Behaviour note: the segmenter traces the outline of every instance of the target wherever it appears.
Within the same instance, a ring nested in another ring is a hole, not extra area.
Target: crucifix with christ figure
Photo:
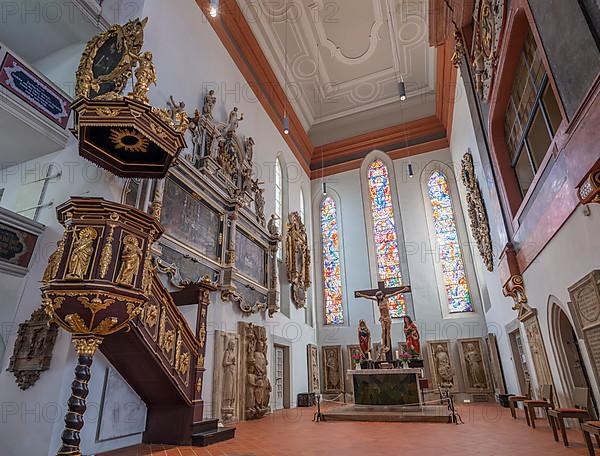
[[[405,293],[411,293],[411,286],[386,287],[384,281],[379,281],[376,289],[354,291],[355,298],[363,298],[376,301],[379,309],[382,334],[381,351],[378,356],[378,360],[385,358],[388,362],[393,360],[391,345],[391,318],[389,310],[389,298]]]

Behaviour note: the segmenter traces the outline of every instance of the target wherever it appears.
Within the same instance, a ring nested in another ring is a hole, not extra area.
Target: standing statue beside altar
[[[367,326],[365,321],[361,319],[359,322],[358,333],[359,344],[361,353],[362,359],[369,359],[369,355],[371,346],[371,337],[369,328]]]
[[[408,315],[403,316],[404,322],[404,331],[406,339],[406,348],[407,352],[414,357],[420,357],[421,353],[420,344],[420,336],[416,325]]]

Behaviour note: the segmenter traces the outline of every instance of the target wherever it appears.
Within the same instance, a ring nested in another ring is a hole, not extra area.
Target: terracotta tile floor
[[[494,456],[541,455],[545,456],[562,455],[588,455],[580,430],[569,431],[570,448],[565,448],[562,443],[555,443],[546,419],[538,419],[535,430],[527,427],[521,410],[518,422],[512,419],[508,410],[493,404],[479,404],[470,406],[462,405],[459,410],[465,425],[414,423],[390,423],[334,422],[312,423],[314,409],[294,409],[277,413],[257,421],[237,424],[236,439],[203,448],[171,447],[159,445],[142,445],[104,454],[103,456],[248,456],[379,455],[413,454],[417,456],[441,455],[450,456]]]

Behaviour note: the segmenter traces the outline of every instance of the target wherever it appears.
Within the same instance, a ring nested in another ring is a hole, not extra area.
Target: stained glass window
[[[388,171],[386,165],[380,160],[375,160],[368,169],[368,178],[371,202],[371,207],[378,272],[378,280],[382,280],[389,287],[402,285],[400,258],[394,213]],[[391,318],[399,318],[406,314],[406,302],[403,294],[390,298],[389,303]]]
[[[449,312],[454,313],[472,311],[472,304],[466,276],[461,248],[459,242],[451,198],[446,177],[440,171],[434,171],[428,182],[428,193],[431,204],[436,238],[436,248],[439,254],[445,288],[448,300]]]
[[[330,197],[326,197],[322,202],[320,214],[321,218],[321,225],[323,257],[324,304],[326,325],[336,325],[344,323],[342,296],[342,286],[340,257],[339,234],[337,218],[337,211],[335,201]]]

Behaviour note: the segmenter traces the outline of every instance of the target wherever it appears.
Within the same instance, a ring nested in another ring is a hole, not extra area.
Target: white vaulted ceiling
[[[238,0],[239,5],[282,86],[287,86],[287,94],[304,127],[316,145],[433,115],[435,111],[435,50],[428,45],[428,21],[427,0],[277,0],[271,1]],[[409,99],[403,103],[399,103],[398,82],[401,74],[406,82]],[[287,59],[287,77],[285,69]]]

